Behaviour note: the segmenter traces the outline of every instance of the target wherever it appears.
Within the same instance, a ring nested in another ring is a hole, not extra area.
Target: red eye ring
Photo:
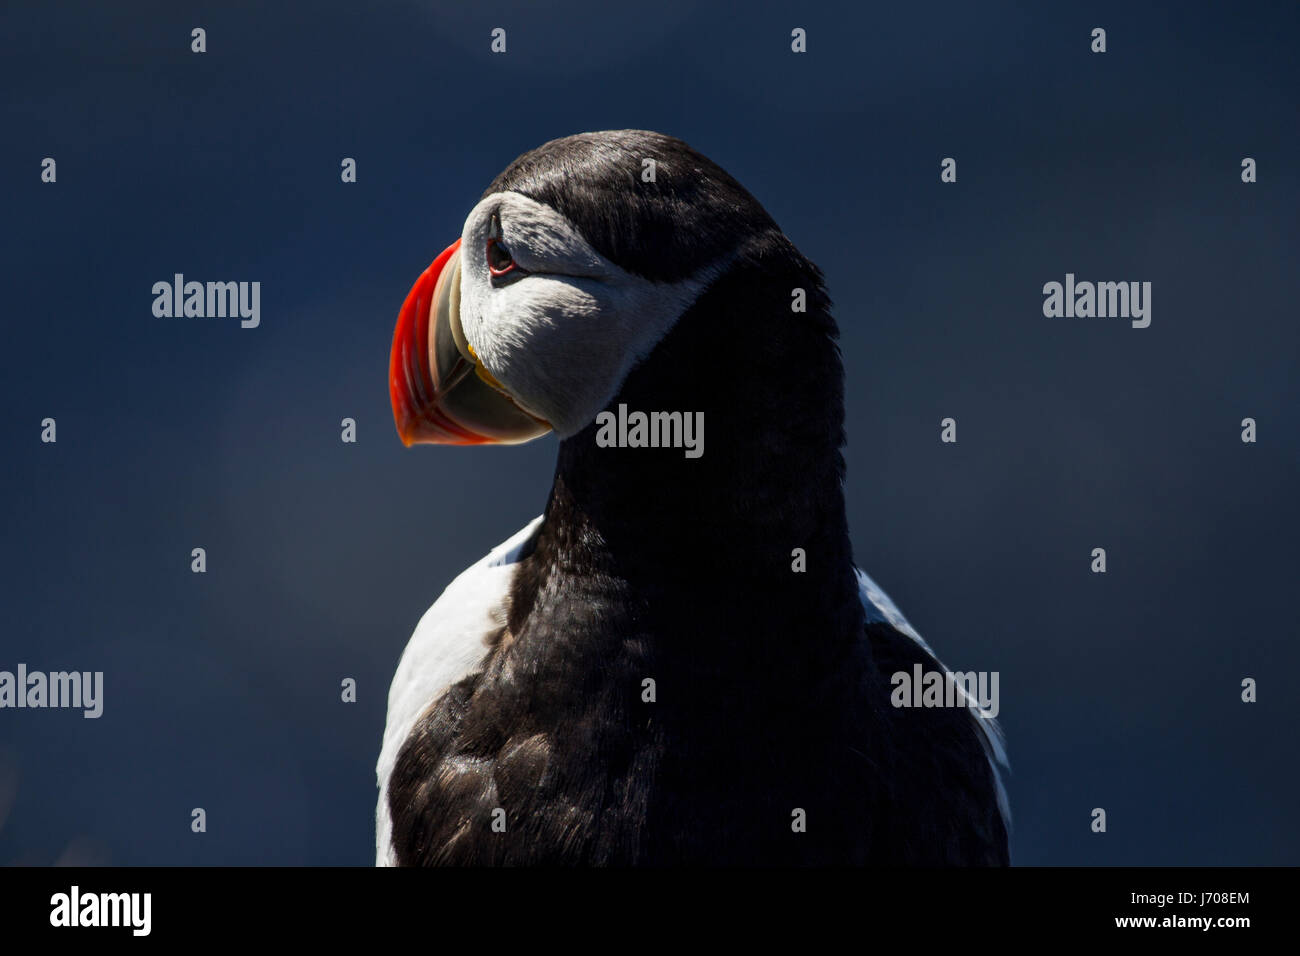
[[[495,277],[504,276],[516,270],[517,266],[512,257],[507,247],[498,238],[489,238],[487,242],[486,257],[490,274]]]

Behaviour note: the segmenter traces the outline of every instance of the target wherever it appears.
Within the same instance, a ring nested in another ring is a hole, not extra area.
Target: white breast
[[[384,740],[376,768],[379,790],[376,818],[376,865],[394,865],[387,787],[401,749],[419,718],[450,686],[479,669],[488,651],[487,640],[505,624],[510,583],[522,550],[538,531],[543,518],[539,516],[453,580],[420,620],[403,653],[390,687]]]

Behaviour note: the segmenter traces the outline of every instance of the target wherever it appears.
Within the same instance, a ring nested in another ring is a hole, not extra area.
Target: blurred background
[[[1295,3],[868,5],[651,3],[616,11],[604,2],[488,3],[12,3],[0,10],[5,340],[0,353],[1,669],[105,671],[104,712],[0,710],[0,863],[367,864],[373,860],[374,774],[390,678],[415,622],[453,576],[542,510],[557,441],[506,449],[402,448],[393,426],[385,380],[394,317],[415,276],[454,238],[485,185],[520,152],[570,132],[639,126],[681,136],[744,183],[828,277],[847,373],[849,514],[856,556],[952,668],[1000,671],[1001,713],[1012,761],[1013,861],[1023,864],[1294,864],[1300,861],[1295,758],[1300,421],[1296,282],[1300,200]],[[1082,280],[1152,281],[1152,323],[1043,317],[1041,287],[1070,273]],[[261,281],[261,322],[153,317],[151,286],[179,272],[191,279]],[[959,444],[940,444],[939,421],[957,418]],[[958,183],[939,183],[941,158],[957,158]],[[1107,548],[1108,574],[1090,573],[1092,548]],[[1242,678],[1258,679],[1258,704],[1240,702]],[[57,419],[57,445],[39,442],[42,418]],[[807,29],[807,54],[790,53],[792,28]],[[207,549],[207,574],[190,573],[193,547]],[[1244,156],[1258,160],[1258,183],[1240,182]],[[342,158],[357,159],[358,182],[340,183]],[[190,53],[192,27],[207,30],[207,53]],[[57,159],[57,184],[40,182],[42,158]],[[191,833],[191,808],[206,809],[208,833]],[[1108,811],[1106,834],[1090,832],[1092,807]],[[344,416],[357,420],[357,444],[339,441]],[[488,51],[496,26],[507,29],[507,54]],[[1246,416],[1258,420],[1258,443],[1239,440]],[[1089,52],[1096,26],[1107,29],[1107,53]],[[357,703],[340,702],[345,677],[357,680]]]

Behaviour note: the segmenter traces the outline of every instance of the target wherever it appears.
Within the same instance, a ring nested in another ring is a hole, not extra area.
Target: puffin
[[[390,352],[390,394],[397,431],[405,446],[515,444],[552,432],[559,438],[555,472],[542,514],[453,580],[420,619],[393,675],[378,769],[377,865],[782,866],[957,866],[1009,864],[1005,745],[1000,729],[965,696],[954,707],[896,707],[895,674],[948,671],[876,583],[855,565],[845,511],[844,372],[824,276],[735,178],[679,139],[641,129],[568,135],[521,155],[493,180],[468,214],[459,238],[420,275],[400,308]],[[680,415],[703,426],[695,454],[683,454],[679,429],[664,427],[655,442],[620,424],[634,413]]]

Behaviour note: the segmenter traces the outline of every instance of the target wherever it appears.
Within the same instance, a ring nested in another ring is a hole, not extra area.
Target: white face
[[[460,255],[461,280],[460,321],[465,336],[480,361],[524,409],[550,423],[561,439],[582,430],[610,402],[635,364],[647,355],[722,268],[719,262],[680,282],[662,283],[631,275],[596,252],[563,215],[518,193],[502,192],[484,198],[470,213],[464,226]],[[496,278],[489,271],[487,248],[494,213],[500,222],[498,249],[505,247],[518,270]]]

